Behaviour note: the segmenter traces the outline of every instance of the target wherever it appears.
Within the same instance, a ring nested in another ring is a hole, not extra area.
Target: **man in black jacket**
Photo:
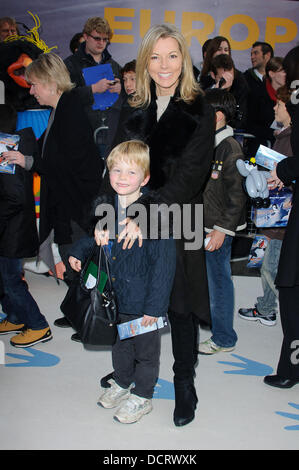
[[[266,66],[268,61],[272,58],[274,54],[272,46],[270,44],[263,42],[256,42],[252,45],[251,54],[251,58],[252,68],[247,69],[244,73],[246,79],[251,92],[254,93],[258,90],[262,83],[266,73]]]
[[[105,126],[109,128],[106,138],[106,148],[99,146],[101,157],[105,158],[107,156],[115,134],[122,104],[125,97],[121,84],[121,68],[119,64],[113,60],[107,49],[113,34],[108,22],[103,18],[98,17],[88,18],[83,29],[83,34],[85,42],[81,43],[76,53],[65,59],[65,63],[70,73],[71,80],[76,85],[78,93],[84,105],[93,130],[96,136],[98,128]],[[84,78],[83,69],[105,64],[110,64],[114,76],[114,80],[103,78],[99,80],[91,85],[87,85]],[[112,105],[107,105],[106,109],[94,109],[94,95],[107,92],[112,93],[118,93],[118,98]]]
[[[10,339],[11,344],[16,347],[28,347],[38,343],[48,341],[53,338],[49,325],[29,291],[27,284],[22,278],[22,258],[36,256],[38,249],[38,239],[35,214],[35,208],[33,192],[32,174],[15,164],[15,174],[0,173],[0,274],[2,283],[3,295],[1,299],[2,306],[7,316],[0,324],[0,334],[20,333]],[[9,134],[20,134],[19,150],[27,154],[34,155],[36,148],[36,139],[31,128],[24,129],[17,133],[15,132],[17,113],[10,105],[0,104],[0,131]]]
[[[248,103],[248,113],[246,130],[257,138],[248,140],[246,152],[247,156],[254,157],[260,144],[267,145],[267,136],[269,133],[269,122],[262,123],[261,115],[257,116],[256,104],[257,96],[259,101],[267,98],[267,94],[264,83],[266,72],[266,66],[269,61],[274,55],[273,49],[270,44],[263,42],[256,42],[252,45],[251,54],[251,59],[252,67],[243,72],[249,88]],[[266,136],[262,140],[261,136]]]

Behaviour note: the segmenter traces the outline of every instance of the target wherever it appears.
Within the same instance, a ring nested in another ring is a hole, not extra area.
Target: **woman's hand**
[[[4,151],[2,154],[2,159],[10,164],[16,164],[22,167],[23,168],[25,168],[25,158],[23,154],[18,151]]]
[[[72,256],[70,256],[68,261],[73,270],[80,272],[81,270],[81,261],[78,259]]]
[[[158,318],[156,317],[145,315],[144,315],[142,320],[141,325],[147,327],[147,326],[151,326],[155,323],[157,322]]]
[[[267,181],[269,188],[270,189],[274,189],[278,187],[279,190],[281,190],[284,185],[282,181],[278,178],[277,174],[276,169],[277,164],[276,163],[274,169],[270,172],[270,176],[267,180]]]
[[[124,249],[128,248],[129,250],[133,245],[136,239],[138,239],[139,248],[140,246],[141,248],[143,241],[142,234],[140,229],[138,225],[133,220],[128,217],[118,224],[120,225],[125,225],[125,227],[120,234],[118,238],[118,243],[120,243],[123,239],[124,241],[122,248]]]

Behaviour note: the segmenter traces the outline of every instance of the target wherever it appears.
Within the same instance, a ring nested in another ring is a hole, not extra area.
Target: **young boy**
[[[126,322],[143,316],[142,326],[154,325],[158,317],[166,315],[175,269],[175,248],[174,239],[145,239],[140,243],[134,243],[131,248],[123,249],[123,245],[115,240],[110,240],[109,244],[111,249],[109,259],[111,276],[117,299],[121,322]],[[118,337],[112,348],[112,358],[114,370],[113,378],[110,382],[111,387],[104,390],[97,403],[105,408],[114,408],[120,406],[113,417],[121,423],[133,423],[152,410],[152,398],[159,371],[160,343],[160,329],[149,332],[122,340]],[[117,213],[116,227],[126,216],[126,209],[137,201],[149,179],[149,149],[147,145],[140,141],[133,140],[119,144],[108,156],[107,161],[111,185],[116,193],[114,207]],[[69,261],[74,270],[80,271],[82,262],[88,255],[95,240],[85,238],[72,247],[71,254]],[[109,236],[106,231],[107,245]],[[103,197],[103,201],[107,202],[107,198]]]
[[[237,335],[233,328],[234,302],[234,289],[231,277],[231,269],[230,265],[232,241],[236,231],[246,228],[245,217],[245,207],[247,198],[242,185],[243,179],[236,167],[236,162],[239,158],[243,158],[243,153],[239,144],[233,137],[233,129],[226,124],[235,116],[236,104],[234,97],[227,91],[219,89],[213,89],[207,92],[207,100],[214,108],[216,112],[216,127],[214,159],[211,175],[204,192],[204,222],[206,235],[205,247],[212,326],[212,337],[206,341],[199,344],[199,354],[213,354],[217,352],[233,350],[237,341]]]
[[[127,95],[130,95],[136,92],[136,60],[133,60],[125,64],[121,71],[122,76],[124,85],[124,88]]]
[[[52,339],[52,334],[49,325],[29,291],[27,284],[22,278],[22,258],[32,257],[36,256],[38,249],[38,242],[33,191],[33,175],[16,164],[14,174],[0,173],[0,275],[2,283],[3,295],[1,299],[3,310],[7,316],[0,324],[0,335],[11,333],[19,333],[11,338],[10,343],[16,347],[27,347]],[[34,155],[36,148],[36,139],[30,127],[15,133],[17,114],[13,107],[6,104],[0,104],[0,131],[9,134],[20,134],[19,151],[28,155]],[[3,155],[5,160],[5,151]]]

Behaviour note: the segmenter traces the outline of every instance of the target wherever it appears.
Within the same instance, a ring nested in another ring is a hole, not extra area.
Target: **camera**
[[[219,88],[223,88],[222,87],[226,82],[226,80],[222,77],[219,82]]]

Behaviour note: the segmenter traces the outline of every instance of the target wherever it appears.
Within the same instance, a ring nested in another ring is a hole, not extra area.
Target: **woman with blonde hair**
[[[75,85],[71,82],[69,73],[62,60],[59,56],[54,53],[47,53],[39,56],[39,58],[29,64],[25,71],[25,77],[29,84],[33,83],[32,82],[32,78],[39,80],[42,84],[51,86],[52,84],[52,89],[56,91],[59,97],[63,92],[67,92],[71,90]],[[34,94],[32,91],[29,93]]]
[[[176,273],[169,307],[174,363],[175,408],[174,413],[174,422],[176,426],[184,426],[194,419],[197,400],[194,380],[197,357],[198,329],[199,322],[210,323],[209,301],[204,254],[202,247],[202,222],[197,217],[202,200],[202,194],[211,166],[214,142],[215,118],[213,110],[206,102],[202,92],[194,78],[192,63],[185,38],[175,26],[168,24],[152,26],[145,35],[139,49],[136,66],[136,92],[129,100],[130,106],[126,107],[120,119],[120,126],[117,136],[118,142],[134,139],[142,140],[150,146],[150,173],[149,190],[137,201],[149,210],[151,204],[163,204],[169,207],[174,204],[182,208],[184,204],[190,212],[190,228],[193,233],[189,237],[183,220],[184,231],[176,242]],[[117,240],[123,243],[123,248],[130,248],[136,238],[142,241],[140,230],[132,220],[127,220],[127,224]],[[100,232],[96,232],[96,240],[100,243]],[[100,382],[107,387],[107,378]],[[195,242],[188,245],[187,240]],[[201,243],[196,243],[198,236]]]
[[[89,206],[98,190],[101,179],[102,169],[93,138],[92,131],[80,100],[76,94],[67,69],[62,59],[57,54],[52,53],[42,54],[26,68],[25,76],[30,86],[30,94],[34,96],[40,105],[52,108],[47,128],[39,140],[40,155],[25,156],[19,152],[10,151],[5,153],[5,158],[9,161],[18,164],[27,169],[31,169],[41,175],[40,216],[39,236],[40,240],[40,255],[48,263],[51,259],[51,254],[48,249],[52,241],[58,244],[60,256],[66,267],[65,278],[66,283],[72,281],[74,273],[68,263],[68,248],[77,239],[86,233],[87,228],[85,224],[86,216],[85,208]]]
[[[160,38],[168,37],[171,38],[177,42],[182,58],[182,62],[181,67],[182,71],[179,83],[180,99],[184,100],[187,102],[192,102],[201,91],[194,77],[193,67],[187,44],[183,35],[176,29],[170,25],[158,25],[153,27],[148,31],[143,40],[139,49],[138,54],[136,68],[136,80],[137,84],[135,96],[131,100],[131,105],[134,107],[140,107],[150,104],[151,94],[150,90],[152,78],[148,69],[148,65],[150,61],[152,52],[156,42]]]

